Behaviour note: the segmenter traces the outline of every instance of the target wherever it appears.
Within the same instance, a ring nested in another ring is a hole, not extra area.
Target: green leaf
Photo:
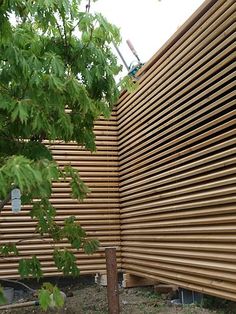
[[[0,246],[0,256],[11,256],[11,255],[15,256],[19,255],[19,252],[16,246],[16,244],[12,243],[8,243],[10,244],[7,244]]]
[[[65,219],[63,230],[62,229],[63,236],[67,238],[73,248],[80,249],[82,242],[83,242],[86,235],[86,233],[84,229],[75,221],[75,217],[73,216],[70,217]]]
[[[36,256],[34,256],[30,259],[21,259],[19,262],[19,267],[18,269],[21,276],[21,278],[27,278],[32,277],[37,279],[38,280],[42,277],[42,273],[40,261],[38,260]]]
[[[94,252],[98,250],[100,244],[98,240],[94,239],[86,239],[86,240],[83,245],[84,250],[86,254],[90,255],[94,253]]]
[[[51,301],[51,293],[46,289],[40,289],[38,295],[40,307],[41,307],[43,311],[45,311],[49,308]]]
[[[70,184],[70,186],[72,190],[72,194],[73,198],[77,198],[81,200],[85,198],[89,192],[89,190],[88,188],[81,179],[77,170],[74,169],[70,166],[65,166],[64,169],[65,175],[71,177]]]
[[[19,262],[19,268],[18,268],[20,276],[22,277],[20,278],[28,278],[30,274],[30,267],[28,262],[26,261],[28,260],[22,259]]]
[[[54,207],[45,199],[46,200],[42,200],[39,202],[35,202],[31,211],[31,216],[32,218],[37,220],[38,221],[36,229],[41,235],[48,234],[55,240],[58,241],[62,238],[63,235],[62,230],[57,224],[54,219],[56,214],[56,211]]]
[[[55,264],[58,269],[58,270],[62,271],[65,276],[69,276],[70,275],[74,277],[75,277],[79,276],[80,272],[79,269],[76,264],[76,258],[74,254],[66,249],[64,250],[59,250],[55,249],[53,255],[54,260]]]
[[[35,141],[28,141],[23,147],[22,151],[22,155],[23,155],[27,158],[33,160],[47,159],[51,161],[53,160],[52,155],[48,148],[43,144],[39,142]]]
[[[59,308],[63,307],[64,303],[64,299],[63,295],[57,286],[53,286],[51,283],[47,282],[45,283],[43,283],[43,285],[38,294],[39,296],[39,302],[41,309],[45,311],[49,308]]]
[[[45,57],[49,63],[49,67],[50,66],[53,73],[57,76],[62,77],[64,74],[64,70],[65,72],[64,66],[65,66],[63,61],[60,56],[59,56],[54,53],[48,52],[49,53],[45,53]]]
[[[59,308],[63,307],[64,303],[64,297],[62,295],[60,290],[55,286],[53,290],[52,298],[54,303],[55,303],[55,306]]]
[[[0,284],[0,305],[2,305],[6,303],[7,303],[7,301],[4,295],[3,289]]]
[[[26,123],[29,117],[29,112],[28,114],[29,108],[27,102],[26,104],[23,100],[21,101],[16,102],[11,114],[11,118],[13,122],[14,122],[18,117],[21,122],[22,123]]]
[[[48,200],[45,199],[34,203],[32,209],[30,213],[32,219],[37,219],[38,222],[36,230],[42,235],[46,234],[44,233],[49,233],[50,235],[50,230],[53,229],[54,231],[54,225],[56,224],[54,220],[56,213],[56,211],[54,207],[50,204]]]
[[[38,260],[36,256],[33,256],[31,260],[31,271],[32,277],[37,279],[38,281],[43,275],[43,273],[42,273],[40,261]]]

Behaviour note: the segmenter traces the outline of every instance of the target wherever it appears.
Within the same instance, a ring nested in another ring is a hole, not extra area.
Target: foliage
[[[0,285],[0,304],[2,304],[6,303],[7,300],[6,299],[4,295],[3,289]]]
[[[86,254],[93,254],[93,252],[97,250],[99,246],[99,241],[96,239],[86,239],[83,246],[84,250]]]
[[[74,252],[82,247],[87,254],[93,253],[99,246],[98,240],[88,239],[85,232],[78,223],[75,217],[68,218],[63,227],[55,223],[56,209],[50,203],[53,181],[66,181],[70,183],[72,197],[82,200],[89,191],[81,179],[78,172],[69,165],[63,168],[54,161],[49,146],[56,141],[74,141],[89,150],[95,151],[95,137],[93,131],[94,122],[101,114],[108,118],[113,105],[119,97],[119,91],[114,78],[121,69],[110,48],[111,41],[118,44],[120,40],[119,30],[100,14],[92,14],[85,11],[81,0],[40,0],[36,1],[24,0],[0,0],[0,200],[0,214],[9,200],[11,190],[16,187],[20,189],[22,196],[22,204],[32,204],[31,218],[37,221],[36,231],[41,237],[50,235],[54,243],[67,238],[72,247],[67,249],[57,247],[54,252],[55,265],[65,274],[78,275],[79,271],[77,267]],[[39,279],[42,275],[41,264],[35,255],[30,258],[22,259],[19,264],[19,272],[23,278],[30,276]],[[0,256],[20,255],[15,244],[3,245],[0,249]],[[44,286],[40,291],[40,303],[43,309],[47,308],[49,300],[48,294],[51,290]],[[56,305],[60,305],[57,288],[51,292]],[[3,296],[0,289],[0,303]]]
[[[120,69],[109,45],[113,41],[118,43],[120,39],[118,29],[109,23],[99,14],[92,14],[81,11],[80,0],[46,1],[11,1],[1,0],[0,5],[0,29],[1,33],[0,48],[0,176],[0,198],[6,197],[12,187],[16,186],[20,188],[26,203],[36,197],[41,198],[50,197],[52,180],[58,180],[62,175],[61,171],[52,158],[50,151],[43,140],[51,142],[55,140],[74,141],[90,150],[95,150],[93,127],[94,120],[102,114],[108,117],[113,104],[117,99],[119,93],[114,78]],[[87,191],[75,170],[68,165],[63,173],[71,177],[71,184],[73,196],[83,198]],[[15,26],[11,24],[9,17],[13,13],[16,20]]]
[[[126,76],[120,80],[119,85],[121,89],[125,91],[126,90],[130,93],[132,93],[137,90],[138,86],[138,81],[135,81],[135,78],[128,76]]]
[[[39,294],[39,301],[41,308],[45,311],[50,307],[62,307],[64,304],[64,299],[60,291],[57,286],[53,286],[52,284],[48,283],[44,283],[42,287],[39,291],[38,296]]]
[[[4,256],[4,257],[8,256],[15,255],[15,256],[19,254],[18,250],[15,243],[11,243],[7,244],[0,246],[0,256]]]
[[[61,250],[55,249],[54,252],[53,256],[54,258],[55,264],[59,270],[63,272],[64,276],[65,274],[66,276],[71,274],[74,277],[79,276],[80,271],[79,270],[76,264],[76,258],[73,253],[69,251],[66,249]]]
[[[37,257],[35,256],[31,257],[33,258],[27,259],[21,259],[19,263],[19,272],[21,276],[21,278],[27,278],[31,275],[33,278],[37,278],[39,280],[42,276],[42,272],[40,263]]]

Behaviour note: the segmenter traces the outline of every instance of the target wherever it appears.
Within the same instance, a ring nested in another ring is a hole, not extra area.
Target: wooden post
[[[118,283],[117,269],[116,256],[116,248],[112,247],[110,248],[105,248],[106,263],[107,273],[107,290],[108,304],[109,314],[118,314],[120,313],[119,308],[119,304]]]

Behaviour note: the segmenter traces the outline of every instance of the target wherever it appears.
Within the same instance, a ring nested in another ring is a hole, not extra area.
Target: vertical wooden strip
[[[108,304],[109,314],[116,314],[120,313],[119,308],[119,301],[118,280],[117,268],[116,255],[116,248],[112,247],[108,248],[105,248],[106,263],[107,273],[107,290]]]

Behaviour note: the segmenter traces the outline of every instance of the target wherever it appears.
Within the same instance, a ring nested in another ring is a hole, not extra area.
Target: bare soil
[[[231,311],[227,312],[220,310],[211,310],[191,305],[192,306],[175,306],[171,304],[170,300],[168,300],[168,295],[159,295],[153,291],[153,287],[148,287],[144,288],[135,288],[125,289],[121,288],[119,292],[121,313],[126,314],[205,314],[213,314],[211,313],[219,314],[228,313],[236,314],[236,308]],[[78,283],[71,285],[67,285],[62,288],[68,295],[73,295],[67,298],[63,309],[52,309],[46,312],[48,313],[59,314],[104,314],[108,313],[107,296],[107,292],[106,287],[99,286],[95,284],[87,283]],[[23,308],[0,311],[1,314],[22,314],[31,313],[40,314],[45,313],[37,307],[26,307],[28,308]]]

